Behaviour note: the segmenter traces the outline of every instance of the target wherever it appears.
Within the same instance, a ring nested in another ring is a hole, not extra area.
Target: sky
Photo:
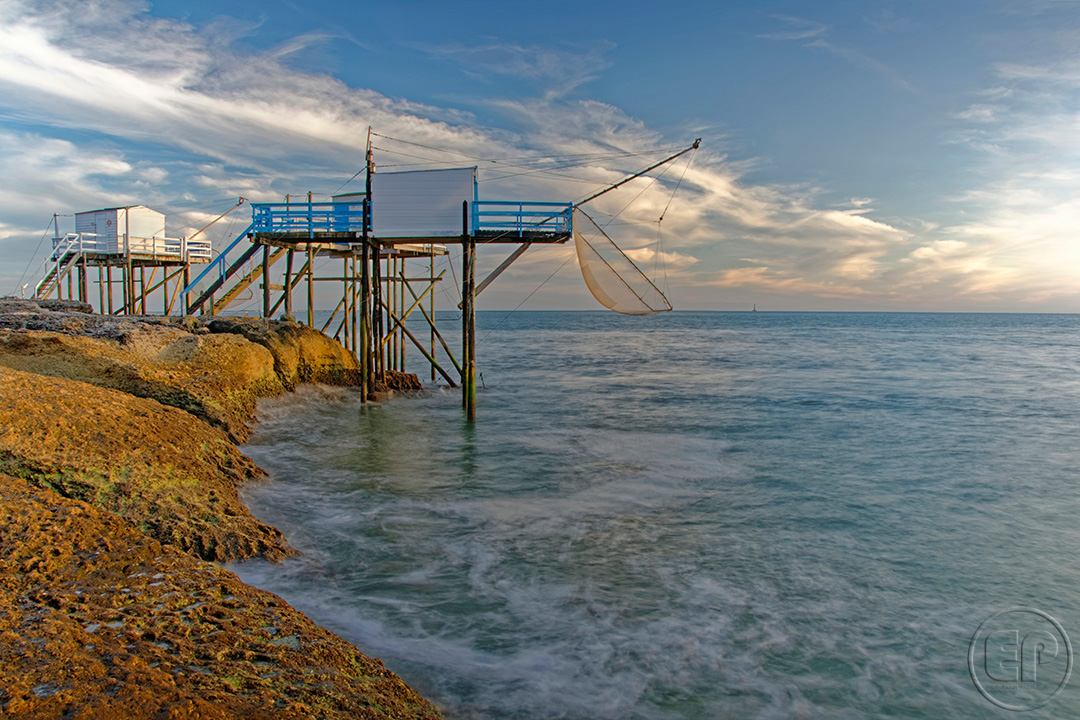
[[[0,0],[0,294],[16,293],[39,274],[56,212],[62,232],[73,230],[73,212],[140,203],[165,213],[168,233],[187,236],[244,197],[260,203],[312,191],[317,199],[363,187],[351,177],[363,167],[368,128],[372,128],[378,169],[478,165],[481,199],[577,200],[701,138],[701,149],[591,204],[596,218],[681,310],[772,310],[1080,312],[1080,0],[1024,0],[665,2],[328,2],[205,0]],[[574,266],[572,246],[533,248],[480,297],[479,309],[599,309]],[[224,247],[247,223],[241,209],[208,232],[216,247]],[[507,248],[482,251],[479,274],[499,263]]]

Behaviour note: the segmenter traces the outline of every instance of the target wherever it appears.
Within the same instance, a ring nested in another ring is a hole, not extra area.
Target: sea
[[[904,718],[1080,718],[1080,677],[1072,677],[1073,642],[1080,642],[1080,315],[748,312],[675,312],[646,318],[599,312],[490,312],[478,313],[478,418],[466,423],[459,390],[434,386],[422,394],[364,405],[354,389],[314,387],[260,403],[258,426],[245,450],[271,477],[243,490],[243,499],[255,515],[282,530],[301,555],[278,564],[254,561],[230,565],[244,581],[273,592],[395,671],[453,719]],[[430,371],[411,347],[405,363],[430,384]]]

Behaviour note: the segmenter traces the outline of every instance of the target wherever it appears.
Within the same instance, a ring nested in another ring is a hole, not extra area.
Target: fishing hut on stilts
[[[188,238],[170,238],[165,233],[165,215],[144,206],[136,205],[75,213],[75,233],[60,234],[58,214],[53,216],[52,250],[40,269],[41,279],[35,286],[33,297],[41,299],[54,295],[58,298],[76,300],[93,305],[103,314],[142,315],[156,313],[156,307],[147,305],[149,297],[160,297],[162,315],[173,313],[179,291],[190,283],[192,266],[210,264],[212,257],[211,241],[198,237],[202,230]],[[96,294],[91,290],[94,283],[98,286]]]
[[[604,306],[622,313],[644,315],[672,310],[668,300],[581,206],[697,148],[700,141],[575,203],[479,199],[476,167],[376,173],[370,130],[366,153],[364,192],[332,195],[330,202],[298,201],[290,194],[283,203],[251,203],[252,222],[213,258],[208,240],[164,238],[164,216],[142,207],[95,211],[119,213],[113,221],[128,223],[141,216],[161,216],[151,237],[161,243],[140,244],[138,233],[124,233],[122,242],[105,231],[104,250],[99,253],[99,226],[80,231],[77,214],[77,233],[54,239],[53,266],[38,286],[37,296],[60,295],[64,278],[71,298],[73,273],[79,278],[79,299],[86,300],[86,267],[121,268],[124,301],[117,309],[112,302],[112,281],[106,276],[99,286],[108,289],[99,304],[102,313],[125,314],[145,313],[147,293],[173,282],[182,315],[220,315],[253,287],[261,292],[260,315],[266,319],[279,314],[315,328],[317,299],[336,285],[334,308],[320,328],[357,356],[361,370],[364,403],[378,398],[390,374],[404,371],[406,346],[412,344],[430,366],[432,382],[441,377],[450,387],[460,387],[467,419],[476,417],[476,297],[533,245],[562,244],[574,237],[578,262],[590,291]],[[461,243],[461,345],[457,357],[435,322],[435,294],[447,271],[435,272],[436,258],[449,255],[450,246]],[[476,283],[477,245],[514,246],[508,256],[481,282]],[[426,325],[426,344],[405,322],[419,314]],[[293,295],[302,287],[307,311],[296,318]],[[145,268],[165,268],[158,286],[145,278]],[[173,313],[173,300],[162,305],[166,315]],[[195,278],[190,277],[193,264],[203,265]],[[241,201],[212,222],[210,226],[245,202]]]

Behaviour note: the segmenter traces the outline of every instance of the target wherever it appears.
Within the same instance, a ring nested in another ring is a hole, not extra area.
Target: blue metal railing
[[[275,233],[308,233],[312,238],[316,232],[359,233],[363,231],[364,214],[364,201],[352,202],[292,203],[253,203],[253,228],[254,232]]]
[[[223,280],[229,264],[228,256],[251,233],[303,233],[315,239],[315,233],[362,233],[365,213],[365,200],[350,202],[294,203],[252,203],[253,220],[251,224],[241,233],[181,291],[184,308],[189,307],[189,294],[205,279],[217,275],[216,279]],[[471,214],[472,232],[494,231],[510,236],[525,237],[527,233],[569,234],[572,229],[573,205],[568,203],[547,202],[473,201]],[[320,237],[319,242],[335,242]]]
[[[472,219],[473,232],[494,231],[522,237],[527,233],[536,233],[569,234],[572,229],[573,205],[568,203],[543,202],[485,201],[473,202]]]
[[[297,203],[254,203],[252,231],[270,233],[305,233],[314,238],[317,232],[358,233],[363,232],[364,212],[364,201],[354,202]],[[538,232],[558,234],[568,234],[571,230],[573,206],[569,203],[500,201],[475,201],[472,205],[472,227],[474,232],[487,231],[505,232],[511,235],[523,236],[526,232]]]

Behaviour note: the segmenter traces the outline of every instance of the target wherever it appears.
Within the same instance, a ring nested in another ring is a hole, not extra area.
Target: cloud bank
[[[427,49],[426,53],[485,73],[519,74],[548,87],[529,97],[484,97],[473,105],[504,118],[498,126],[480,124],[466,107],[441,107],[394,97],[288,66],[289,49],[329,40],[308,34],[262,53],[238,50],[234,39],[244,31],[225,22],[199,27],[152,15],[148,4],[121,0],[33,3],[8,0],[0,4],[0,156],[8,177],[0,193],[1,292],[12,289],[51,216],[109,205],[141,202],[168,213],[171,233],[186,234],[242,195],[254,201],[280,199],[287,193],[330,194],[361,167],[368,126],[378,132],[376,160],[383,167],[421,162],[467,165],[481,157],[481,197],[574,200],[661,156],[647,151],[675,147],[694,138],[667,138],[613,105],[579,97],[607,63],[601,48],[568,60],[554,52],[493,43]],[[993,163],[976,189],[952,200],[973,219],[951,224],[875,217],[873,198],[853,198],[846,206],[825,206],[821,189],[810,185],[763,185],[746,180],[754,159],[731,160],[706,128],[704,149],[667,167],[662,177],[638,179],[591,206],[599,222],[612,219],[611,235],[644,264],[663,265],[677,307],[722,308],[769,300],[774,306],[852,309],[999,309],[1076,301],[1075,277],[1024,252],[1034,243],[1060,258],[1080,207],[1068,194],[1077,182],[1064,166],[988,180]],[[1001,83],[956,117],[966,127],[956,140],[1008,158],[1023,144],[1069,146],[1068,126],[1080,119],[1070,112],[1018,114],[1016,108],[1051,83],[1077,90],[1078,68],[1001,66]],[[512,306],[570,255],[570,247],[527,254],[484,298],[490,308]],[[813,21],[785,17],[769,41],[798,41],[820,49],[829,28]],[[593,308],[579,280],[563,272],[537,304]],[[529,158],[577,156],[574,167],[539,166]],[[548,58],[537,66],[521,62],[524,55]],[[388,138],[402,138],[430,149],[407,146]]]

